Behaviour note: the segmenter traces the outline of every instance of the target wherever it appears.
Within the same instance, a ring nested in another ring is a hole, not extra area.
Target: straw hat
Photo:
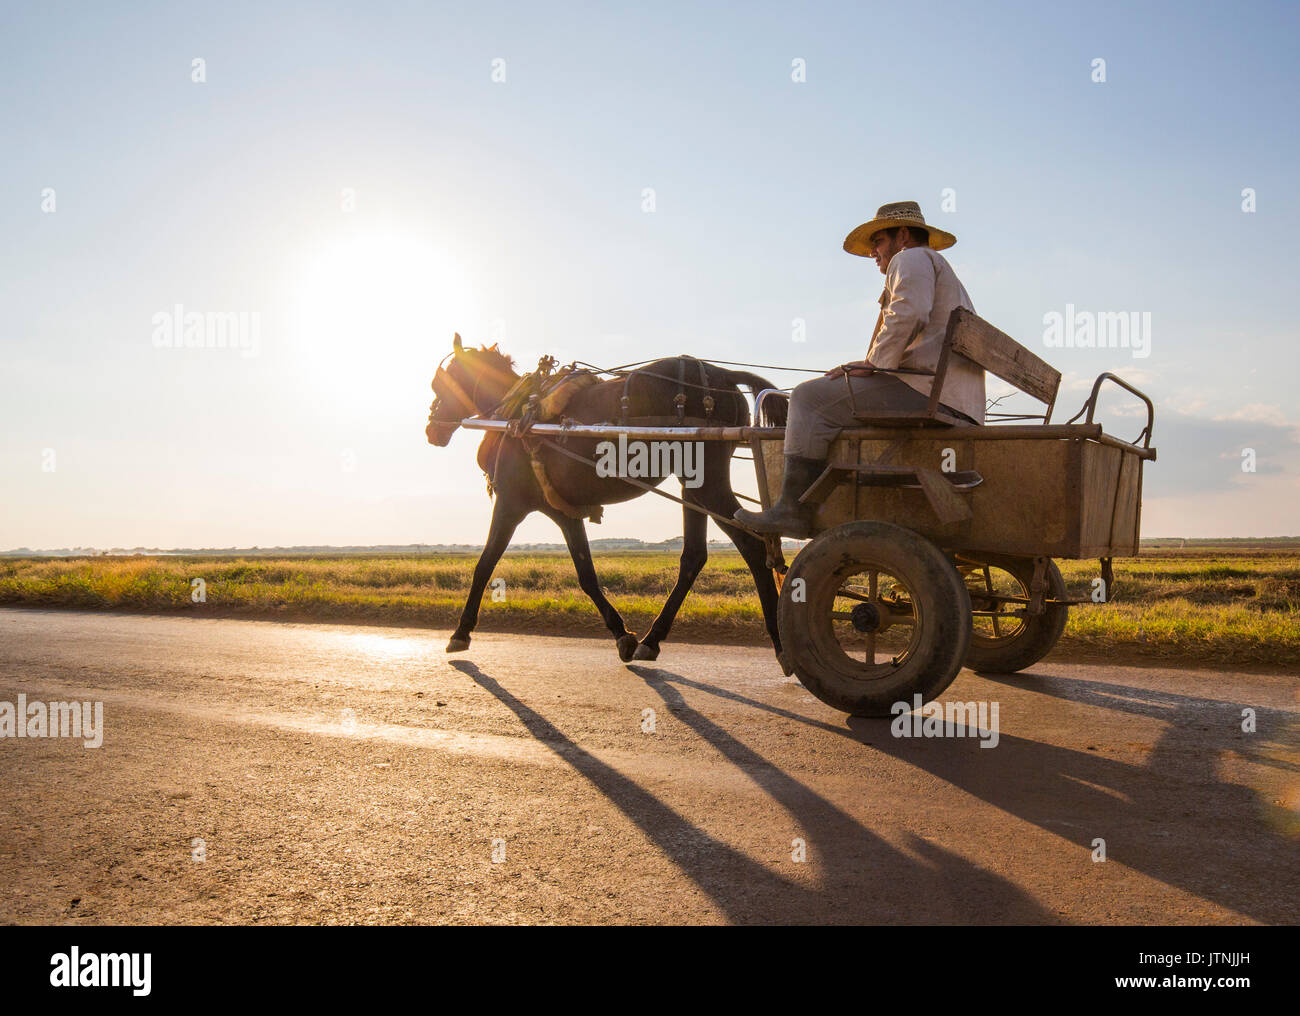
[[[872,220],[857,227],[844,240],[844,250],[851,254],[866,257],[874,256],[874,247],[869,238],[880,230],[903,226],[919,227],[929,231],[929,247],[935,250],[942,250],[956,244],[956,236],[926,223],[917,202],[906,201],[882,205]]]

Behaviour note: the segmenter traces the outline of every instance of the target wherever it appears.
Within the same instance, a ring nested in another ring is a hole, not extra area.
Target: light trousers
[[[832,443],[843,429],[859,425],[853,415],[855,402],[858,410],[925,410],[928,406],[929,398],[894,376],[880,373],[849,378],[853,393],[851,400],[843,374],[810,380],[795,387],[791,394],[784,449],[785,454],[826,461]],[[974,424],[974,420],[946,406],[942,407],[962,420]]]

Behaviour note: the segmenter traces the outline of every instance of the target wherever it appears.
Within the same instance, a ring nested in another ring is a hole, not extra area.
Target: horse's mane
[[[500,351],[496,342],[491,347],[480,345],[479,349],[467,349],[463,352],[466,356],[483,357],[492,362],[494,366],[498,366],[508,370],[513,370],[514,364],[512,357]]]

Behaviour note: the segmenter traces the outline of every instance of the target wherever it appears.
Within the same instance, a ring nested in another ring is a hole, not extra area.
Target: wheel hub
[[[881,612],[875,603],[862,602],[855,605],[851,612],[851,622],[855,630],[861,633],[869,633],[878,631],[881,626]]]

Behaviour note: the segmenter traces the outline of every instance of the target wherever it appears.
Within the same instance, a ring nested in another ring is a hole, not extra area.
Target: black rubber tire
[[[965,665],[978,673],[1005,674],[1018,672],[1038,662],[1050,652],[1060,638],[1068,619],[1068,604],[1048,605],[1043,614],[1026,616],[1019,630],[1012,635],[995,640],[974,633],[965,658]],[[1034,558],[980,555],[981,562],[1002,570],[1013,576],[1028,596],[1034,572]],[[1057,564],[1049,560],[1046,574],[1047,584],[1046,596],[1063,600],[1067,595],[1066,585]],[[980,602],[978,590],[970,590],[972,604]]]
[[[785,658],[802,684],[821,701],[855,716],[888,717],[895,703],[903,701],[911,710],[915,693],[928,702],[947,689],[962,667],[972,632],[969,598],[965,584],[952,561],[931,542],[910,530],[888,523],[865,521],[849,523],[823,532],[801,550],[784,577],[778,611],[778,622]],[[843,579],[862,572],[866,564],[901,581],[910,595],[916,630],[909,655],[899,665],[879,664],[874,667],[849,657],[838,643],[832,613]],[[795,600],[797,589],[802,589],[803,601]]]

